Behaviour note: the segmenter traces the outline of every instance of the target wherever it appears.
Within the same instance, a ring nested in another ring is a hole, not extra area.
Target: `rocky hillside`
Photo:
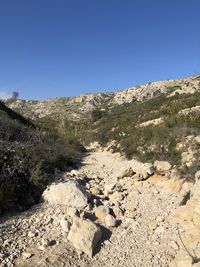
[[[200,99],[199,95],[200,89],[200,76],[196,76],[191,78],[150,83],[114,93],[103,94],[92,94],[71,98],[59,98],[40,101],[33,101],[19,100],[9,104],[13,109],[17,110],[28,117],[33,118],[43,127],[51,131],[56,131],[62,138],[70,140],[78,139],[83,145],[88,145],[92,142],[97,141],[103,146],[110,146],[113,151],[117,151],[123,153],[129,158],[135,157],[144,162],[156,160],[167,160],[172,164],[177,166],[183,174],[194,174],[199,167],[200,147],[200,122],[199,115]]]
[[[179,80],[170,80],[150,83],[130,88],[113,93],[84,94],[77,97],[68,97],[49,99],[41,101],[23,100],[18,100],[12,103],[8,103],[11,108],[21,113],[27,117],[34,119],[39,118],[45,117],[51,114],[51,117],[56,119],[61,118],[66,118],[70,119],[75,120],[83,119],[88,117],[88,113],[97,107],[103,109],[110,109],[117,105],[121,105],[127,103],[135,102],[139,102],[154,98],[162,94],[169,94],[169,98],[170,97],[176,94],[191,94],[200,91],[200,76],[196,76],[194,77],[181,79]]]
[[[69,144],[68,140],[63,140],[54,135],[54,136],[47,131],[45,132],[36,125],[36,124],[10,109],[0,101],[0,214],[4,211],[12,209],[17,210],[23,210],[39,201],[40,195],[50,181],[54,174],[55,168],[61,169],[74,164],[79,161],[80,153],[80,148],[74,144]]]
[[[61,267],[79,266],[84,267],[114,266],[123,267],[200,267],[199,235],[200,223],[200,98],[200,76],[181,80],[153,83],[115,93],[87,95],[71,98],[53,99],[39,102],[19,100],[8,105],[29,117],[35,119],[34,123],[11,110],[0,102],[0,211],[11,207],[22,209],[24,203],[29,205],[40,202],[27,211],[19,213],[12,217],[4,213],[0,218],[0,266],[7,267]],[[88,148],[80,155],[81,146],[79,141]],[[76,170],[72,167],[79,159]],[[92,114],[92,120],[87,118]]]

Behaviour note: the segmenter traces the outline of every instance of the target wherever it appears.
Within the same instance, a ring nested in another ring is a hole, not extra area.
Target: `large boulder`
[[[85,220],[81,218],[77,218],[73,223],[67,238],[73,245],[76,249],[81,251],[88,255],[90,257],[92,257],[94,253],[94,250],[97,244],[101,239],[102,235],[101,229],[95,224],[89,220]]]
[[[143,163],[135,159],[132,160],[128,162],[129,163],[124,165],[119,171],[119,173],[118,180],[122,179],[126,177],[131,177],[136,178],[139,180],[144,180],[148,178],[150,176],[154,174],[154,168],[152,163]]]
[[[162,175],[166,174],[172,167],[170,163],[167,161],[155,161],[154,164],[154,168],[156,169],[157,173],[161,174]]]
[[[121,179],[122,178],[128,177],[132,177],[135,173],[131,167],[127,168],[126,168],[122,173],[119,178]]]
[[[43,199],[51,204],[57,204],[69,206],[69,207],[80,208],[80,209],[86,207],[88,202],[88,194],[84,189],[83,187],[79,185],[76,181],[69,181],[65,183],[52,184],[44,191],[43,195]]]
[[[149,176],[154,174],[154,169],[153,164],[149,163],[143,163],[136,160],[133,160],[131,166],[132,169],[136,174],[138,178],[138,180],[144,180],[148,178]]]

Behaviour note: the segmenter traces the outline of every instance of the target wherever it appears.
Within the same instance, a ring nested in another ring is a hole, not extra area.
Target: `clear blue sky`
[[[13,90],[19,90],[21,98],[32,99],[42,99],[50,97],[69,96],[102,91],[113,91],[143,83],[165,79],[172,79],[194,75],[200,72],[200,0],[0,0],[0,95],[9,93]]]

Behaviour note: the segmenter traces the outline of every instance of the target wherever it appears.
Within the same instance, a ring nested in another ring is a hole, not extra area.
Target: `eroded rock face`
[[[57,204],[64,205],[76,208],[83,208],[87,206],[88,200],[88,195],[84,189],[75,181],[69,181],[65,183],[53,184],[45,190],[42,196],[44,200],[49,202],[51,204]]]
[[[68,239],[73,245],[76,249],[81,251],[88,255],[90,257],[92,257],[94,253],[94,250],[97,244],[101,239],[102,235],[101,229],[96,225],[92,222],[88,220],[84,220],[80,218],[76,218],[78,219],[75,219],[68,235]]]

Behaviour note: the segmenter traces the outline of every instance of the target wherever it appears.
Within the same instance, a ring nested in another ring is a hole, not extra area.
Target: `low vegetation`
[[[0,209],[8,209],[15,207],[23,209],[39,200],[41,193],[49,182],[51,181],[56,168],[62,170],[68,166],[76,165],[81,160],[81,154],[84,150],[83,146],[97,140],[103,147],[115,139],[117,145],[113,147],[113,150],[122,152],[129,158],[135,157],[143,161],[167,160],[173,165],[181,166],[181,156],[182,150],[176,150],[177,143],[182,142],[186,136],[191,135],[195,136],[200,135],[200,118],[198,114],[191,114],[188,116],[179,115],[178,111],[195,106],[200,105],[200,98],[198,93],[186,95],[186,94],[179,95],[177,94],[172,97],[167,97],[167,95],[161,95],[147,101],[119,105],[110,110],[95,109],[88,116],[88,120],[80,121],[71,121],[65,118],[54,120],[50,117],[40,118],[33,122],[24,118],[10,109],[0,102]],[[156,125],[151,125],[144,127],[136,127],[141,123],[158,118],[163,118],[163,123]],[[194,173],[197,169],[195,165],[188,168],[181,168],[184,173]]]
[[[182,140],[186,136],[191,134],[196,135],[200,134],[200,119],[198,115],[182,116],[178,115],[178,112],[183,109],[190,108],[197,105],[200,105],[200,98],[197,93],[190,95],[177,95],[168,98],[165,94],[144,102],[135,102],[118,106],[108,112],[101,114],[99,110],[94,110],[91,116],[95,116],[94,120],[87,122],[71,122],[67,120],[63,120],[59,122],[54,122],[54,126],[61,135],[73,140],[74,138],[85,144],[89,144],[90,142],[97,141],[102,145],[105,146],[114,139],[119,146],[114,147],[114,150],[124,152],[128,158],[136,157],[143,161],[167,160],[174,165],[180,165],[181,161],[181,151],[177,151],[176,144]],[[165,120],[160,125],[141,127],[135,127],[140,123],[161,117]],[[39,123],[47,121],[49,122],[49,118],[39,119]]]
[[[180,153],[176,149],[176,144],[185,136],[192,134],[198,135],[200,132],[200,118],[194,114],[186,117],[178,115],[178,112],[183,109],[192,107],[200,104],[200,98],[198,94],[191,95],[177,95],[168,99],[164,94],[158,97],[141,103],[135,103],[137,102],[116,107],[108,115],[98,122],[90,126],[87,134],[84,138],[86,143],[97,140],[103,145],[105,145],[112,140],[116,140],[121,145],[121,149],[129,158],[135,156],[144,161],[152,161],[156,159],[161,159],[170,161],[173,164],[180,165]],[[155,119],[160,117],[164,118],[164,122],[159,125],[137,128],[136,126],[141,123],[150,120]]]
[[[81,151],[83,151],[83,146],[78,143],[75,139],[72,141],[66,138],[64,139],[55,132],[51,132],[38,126],[34,123],[26,119],[5,106],[4,103],[0,102],[0,211],[15,208],[23,210],[38,201],[42,192],[46,186],[52,179],[56,168],[62,170],[68,166],[74,166],[80,161],[81,155]]]

